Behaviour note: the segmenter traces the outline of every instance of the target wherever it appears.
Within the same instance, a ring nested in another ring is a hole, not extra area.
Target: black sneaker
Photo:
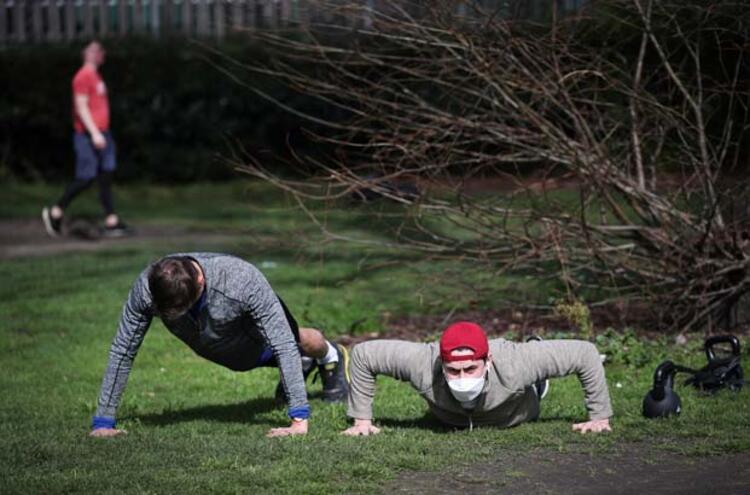
[[[305,381],[315,368],[315,360],[307,356],[302,356],[302,365],[303,377]],[[283,386],[280,379],[275,391],[275,401],[277,405],[283,405],[286,401]]]
[[[549,390],[549,379],[544,379],[546,380],[541,380],[537,381],[534,385],[535,390],[540,400],[544,399],[547,394]],[[537,341],[541,341],[543,340],[540,336],[532,335],[526,339],[526,342]]]
[[[62,217],[56,219],[52,217],[51,212],[49,207],[44,207],[42,211],[42,217],[46,232],[52,237],[58,237],[62,235]]]
[[[348,350],[343,346],[338,344],[332,343],[337,351],[339,359],[338,361],[318,366],[323,385],[323,399],[327,402],[341,402],[346,401],[348,396],[350,379],[349,374],[349,357]]]
[[[130,236],[134,234],[134,230],[127,225],[123,221],[118,221],[117,225],[111,226],[105,226],[102,230],[102,237],[115,238]]]

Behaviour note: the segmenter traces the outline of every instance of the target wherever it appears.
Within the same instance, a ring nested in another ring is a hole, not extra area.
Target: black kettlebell
[[[674,377],[677,371],[673,362],[669,361],[663,361],[657,368],[654,374],[654,386],[646,395],[643,401],[643,415],[648,418],[662,418],[674,415],[679,415],[681,410],[681,402],[679,396],[673,391]]]

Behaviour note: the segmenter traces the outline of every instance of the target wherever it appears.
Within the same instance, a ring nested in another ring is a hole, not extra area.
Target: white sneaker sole
[[[48,207],[44,207],[42,211],[42,218],[47,234],[52,237],[59,237],[60,235],[52,226],[52,221],[50,211]]]

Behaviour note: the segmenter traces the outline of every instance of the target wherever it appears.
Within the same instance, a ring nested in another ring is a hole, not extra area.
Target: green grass
[[[616,415],[613,434],[583,436],[570,432],[570,424],[585,417],[582,393],[575,377],[553,381],[540,421],[509,430],[485,428],[470,432],[445,429],[429,417],[424,403],[404,384],[381,378],[374,412],[385,432],[374,438],[346,438],[338,434],[347,424],[343,406],[324,405],[316,396],[320,384],[311,385],[313,416],[310,433],[305,438],[265,439],[264,432],[285,422],[284,410],[273,407],[272,398],[278,374],[272,369],[236,374],[199,358],[155,322],[138,355],[119,413],[120,425],[130,432],[123,438],[105,440],[89,438],[87,432],[119,313],[132,281],[149,261],[182,247],[177,239],[80,254],[0,260],[0,392],[0,493],[366,493],[382,491],[385,482],[405,470],[438,470],[487,458],[500,451],[523,452],[536,447],[565,451],[571,449],[613,451],[633,442],[646,442],[658,456],[667,450],[698,456],[730,451],[750,451],[746,412],[750,406],[750,392],[703,397],[685,387],[678,387],[684,410],[680,418],[651,422],[640,417],[640,404],[656,365],[666,357],[697,367],[705,360],[695,345],[675,349],[664,342],[640,342],[630,334],[602,336],[597,343],[613,357],[606,369]],[[180,224],[197,230],[218,229],[240,233],[240,239],[211,249],[228,249],[258,264],[274,261],[264,272],[303,324],[318,325],[331,335],[382,329],[384,314],[429,313],[468,305],[491,295],[471,294],[463,285],[440,283],[445,273],[460,272],[470,280],[482,273],[389,250],[326,243],[288,200],[261,186],[236,183],[196,185],[178,189],[138,186],[117,189],[117,200],[128,219],[137,225]],[[60,191],[58,186],[3,186],[2,218],[36,218],[40,204]],[[377,237],[362,212],[331,210],[328,222],[342,230]],[[81,214],[98,212],[93,193],[75,206]],[[533,281],[504,279],[493,281],[499,288],[522,284],[531,291]]]

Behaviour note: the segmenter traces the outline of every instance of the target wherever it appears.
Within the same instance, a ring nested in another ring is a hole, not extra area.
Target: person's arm
[[[291,423],[289,427],[275,428],[268,432],[268,436],[283,436],[307,433],[310,412],[302,369],[299,349],[280,302],[277,296],[263,275],[256,269],[252,268],[249,278],[250,282],[246,287],[246,302],[249,313],[256,322],[258,328],[266,343],[272,350],[278,364],[281,382],[286,396],[288,407],[288,413]]]
[[[514,353],[515,371],[520,374],[521,385],[528,386],[540,380],[576,374],[581,382],[585,395],[585,401],[589,416],[589,421],[573,425],[574,430],[583,432],[592,431],[610,431],[609,420],[613,413],[604,371],[599,352],[593,344],[578,340],[552,340],[548,341],[537,341],[514,345]]]
[[[117,333],[111,345],[109,353],[109,359],[100,390],[96,412],[92,422],[91,436],[102,437],[114,436],[125,432],[116,428],[116,412],[130,373],[134,359],[153,318],[150,295],[145,277],[141,275],[132,288],[123,309]]]
[[[96,125],[91,114],[89,104],[89,95],[93,93],[96,89],[97,81],[93,73],[86,71],[81,71],[74,79],[72,85],[74,100],[74,109],[90,136],[96,149],[104,149],[106,146],[106,140],[101,132]]]
[[[106,146],[106,140],[101,131],[97,128],[90,111],[88,103],[89,99],[88,95],[84,94],[75,94],[74,101],[76,111],[81,121],[91,137],[94,145],[97,149],[104,149]]]
[[[375,340],[361,343],[354,347],[351,354],[350,369],[351,381],[347,415],[354,420],[355,424],[341,433],[348,435],[367,435],[380,433],[380,429],[372,424],[373,417],[372,406],[376,389],[376,376],[382,374],[403,381],[409,381],[417,388],[422,389],[427,385],[420,382],[426,377],[431,376],[432,371],[431,354],[428,345],[394,340]]]

